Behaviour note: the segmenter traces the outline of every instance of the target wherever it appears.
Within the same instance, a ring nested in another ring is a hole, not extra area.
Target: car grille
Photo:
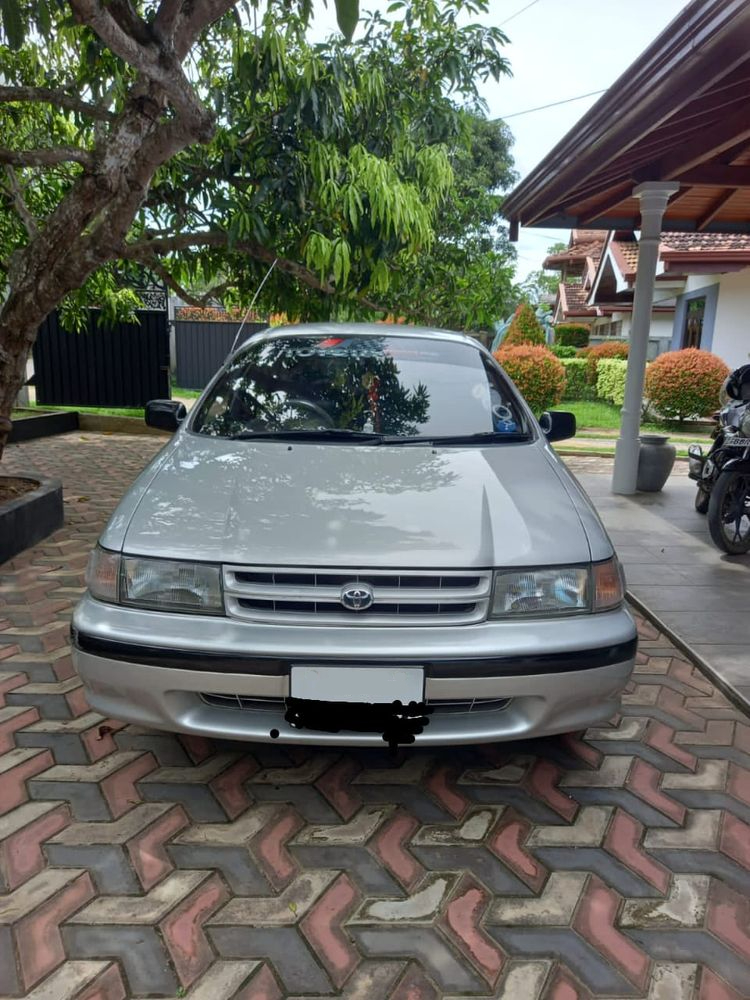
[[[355,570],[224,566],[225,607],[230,616],[250,621],[313,625],[391,625],[398,626],[471,624],[487,618],[492,579],[491,571],[434,571]],[[373,589],[373,604],[366,610],[349,610],[340,602],[342,587],[363,584]]]
[[[266,698],[227,694],[201,693],[200,697],[204,703],[213,707],[256,711],[279,712],[284,710],[285,702],[284,698]],[[428,702],[438,714],[463,714],[480,712],[501,711],[509,706],[511,699],[476,699],[441,701]]]

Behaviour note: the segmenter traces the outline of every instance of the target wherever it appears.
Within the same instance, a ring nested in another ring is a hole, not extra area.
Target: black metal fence
[[[179,387],[195,390],[202,390],[223,364],[232,347],[240,327],[239,322],[217,322],[178,320],[174,322],[175,342],[175,379]],[[256,332],[266,328],[267,324],[261,323],[246,323],[242,330],[242,342]]]
[[[139,311],[140,324],[118,323],[113,326],[99,325],[99,310],[90,310],[88,328],[81,333],[69,332],[62,327],[57,312],[49,315],[40,329],[33,351],[36,399],[39,405],[118,407],[141,407],[150,399],[169,397],[169,341],[166,311]]]

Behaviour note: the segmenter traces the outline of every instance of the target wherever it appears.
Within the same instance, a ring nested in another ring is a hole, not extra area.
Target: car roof
[[[252,335],[242,342],[238,349],[255,342],[280,337],[340,336],[344,334],[362,336],[416,337],[437,340],[465,343],[480,349],[481,346],[477,340],[465,334],[457,332],[430,327],[391,323],[368,323],[347,321],[293,324],[267,328]]]

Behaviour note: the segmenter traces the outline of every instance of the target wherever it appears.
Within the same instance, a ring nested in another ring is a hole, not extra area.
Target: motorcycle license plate
[[[731,447],[742,448],[750,447],[750,438],[732,438],[726,442],[725,446]]]

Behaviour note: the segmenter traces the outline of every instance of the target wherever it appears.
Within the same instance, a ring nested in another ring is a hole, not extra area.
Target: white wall
[[[720,284],[711,350],[722,358],[733,369],[750,361],[750,268],[742,271],[718,276]],[[713,283],[707,276],[695,276],[688,279],[697,288]]]

